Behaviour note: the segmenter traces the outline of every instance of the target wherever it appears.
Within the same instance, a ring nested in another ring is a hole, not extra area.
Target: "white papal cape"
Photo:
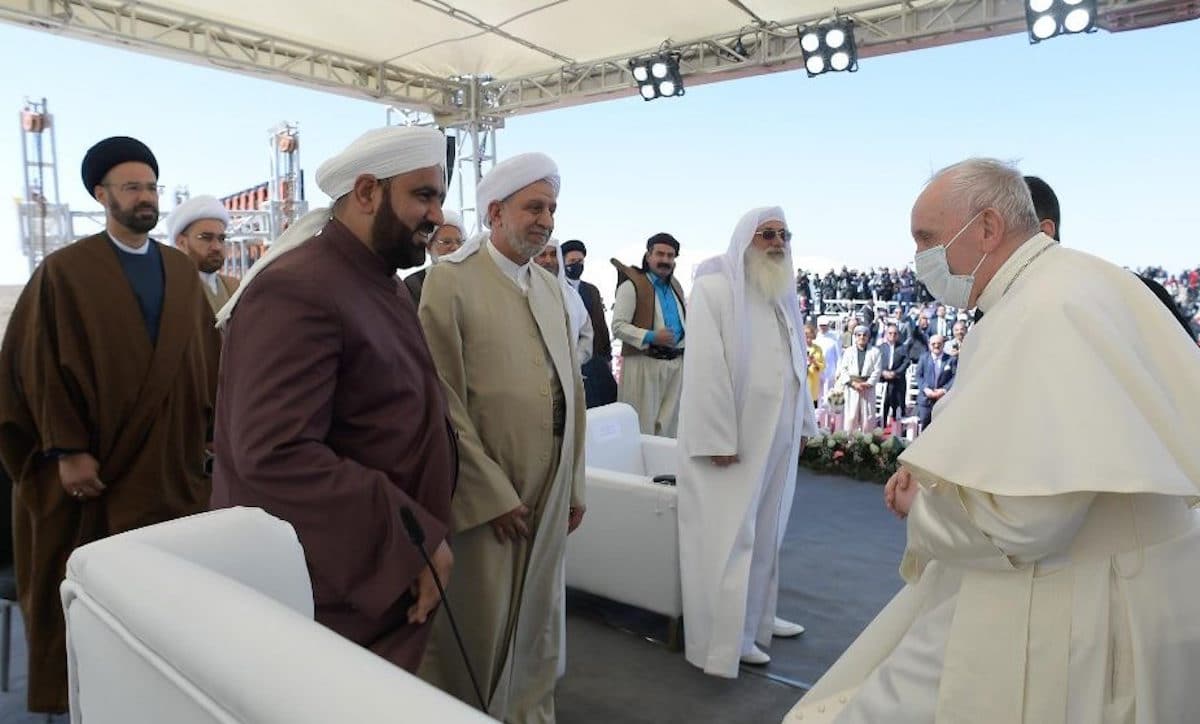
[[[1200,351],[1153,295],[1131,274],[1092,256],[1065,249],[1040,233],[1024,244],[996,274],[978,302],[985,314],[963,346],[955,387],[935,409],[936,422],[900,458],[922,486],[908,517],[908,545],[900,571],[908,584],[788,716],[787,722],[987,724],[1087,724],[1191,722],[1200,717],[1200,525],[1190,505],[1200,491]]]

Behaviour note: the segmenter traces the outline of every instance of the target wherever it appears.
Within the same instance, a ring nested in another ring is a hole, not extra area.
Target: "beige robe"
[[[876,426],[876,392],[875,387],[881,377],[881,355],[878,347],[868,347],[860,369],[858,359],[858,348],[852,345],[842,352],[834,384],[844,389],[844,431],[872,431]],[[869,387],[861,394],[850,385],[851,377],[866,377]]]
[[[208,284],[206,279],[201,274],[201,286],[208,302],[214,314],[226,304],[237,289],[239,284],[239,279],[217,273],[217,288],[215,292]]]
[[[526,295],[499,268],[485,247],[461,262],[440,264],[430,269],[418,313],[447,396],[452,421],[459,434],[460,472],[451,512],[455,566],[447,593],[491,716],[509,722],[553,722],[553,695],[562,634],[563,566],[569,507],[583,505],[585,407],[581,377],[575,359],[561,287],[555,278],[534,265]],[[439,613],[420,674],[423,678],[474,706],[477,702],[445,616]],[[489,522],[523,504],[532,509],[533,542],[497,542]],[[562,440],[552,434],[552,402],[559,385],[566,403],[566,422]]]
[[[1189,505],[1200,491],[1200,349],[1180,334],[1175,319],[1132,274],[1088,255],[1060,248],[1040,233],[1016,251],[991,280],[978,303],[986,313],[963,348],[954,387],[933,410],[936,422],[900,458],[921,486],[908,516],[908,545],[900,572],[908,584],[790,714],[788,722],[934,724],[1133,724],[1195,721],[1200,702],[1200,521]]]
[[[621,377],[617,399],[634,407],[638,411],[641,433],[674,438],[677,432],[683,373],[683,356],[672,360],[662,360],[643,355],[626,356],[622,360]],[[618,286],[613,309],[612,334],[624,345],[645,349],[644,337],[649,330],[632,325],[632,320],[636,305],[636,296],[633,283],[627,281]],[[654,308],[654,329],[662,328],[665,324],[656,294]],[[687,323],[683,313],[683,303],[679,302],[681,319],[686,335]],[[677,349],[685,349],[687,339],[678,341]]]

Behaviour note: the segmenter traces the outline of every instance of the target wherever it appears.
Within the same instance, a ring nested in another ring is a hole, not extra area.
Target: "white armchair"
[[[114,536],[77,549],[70,557],[61,590],[66,621],[71,724],[134,724],[169,721],[175,724],[378,722],[487,722],[492,720],[313,621],[312,591],[302,549],[291,526],[257,509],[237,508],[206,513]]]
[[[586,455],[587,511],[584,523],[568,540],[566,563],[566,586],[671,617],[676,624],[682,612],[677,521],[677,496],[675,486],[651,482],[656,475],[673,475],[677,472],[676,440],[640,434],[636,411],[625,403],[616,403],[588,410]],[[672,626],[672,637],[677,636],[677,626]]]

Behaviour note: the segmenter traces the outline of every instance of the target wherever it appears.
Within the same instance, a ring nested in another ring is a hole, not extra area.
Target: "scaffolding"
[[[46,99],[36,100],[26,99],[19,115],[21,139],[23,178],[23,197],[16,202],[21,248],[28,260],[30,274],[48,254],[73,241],[69,208],[59,202],[56,147],[53,118],[48,111]]]

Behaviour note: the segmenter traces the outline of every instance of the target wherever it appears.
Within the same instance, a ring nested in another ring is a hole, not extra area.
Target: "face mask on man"
[[[938,301],[946,305],[964,310],[970,306],[970,297],[975,281],[975,274],[988,254],[985,254],[970,274],[956,275],[951,272],[947,258],[946,251],[957,239],[984,211],[980,211],[973,217],[944,245],[936,246],[917,253],[914,258],[914,267],[918,279]]]
[[[584,268],[584,264],[581,260],[580,262],[566,264],[564,268],[565,274],[569,280],[580,280]]]

